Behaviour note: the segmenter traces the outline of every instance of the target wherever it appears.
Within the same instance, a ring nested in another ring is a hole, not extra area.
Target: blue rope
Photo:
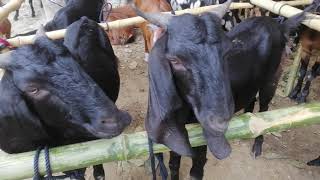
[[[106,22],[112,10],[112,3],[110,3],[106,0],[105,0],[100,12],[99,19],[99,21],[104,23],[105,22]],[[105,18],[104,16],[105,11],[106,12],[107,13]]]
[[[49,180],[55,180],[56,178],[57,177],[62,177],[64,178],[69,176],[56,176],[56,177],[52,176],[52,172],[50,162],[49,150],[48,146],[45,146],[44,148],[41,146],[37,148],[34,158],[34,173],[33,180],[40,180],[44,179]],[[46,170],[47,177],[44,177],[40,175],[39,168],[39,160],[40,154],[42,149],[44,149],[45,162]]]
[[[156,173],[155,160],[155,156],[156,156],[159,162],[160,170],[160,174],[162,178],[162,180],[167,180],[168,174],[168,172],[165,166],[164,162],[163,153],[160,153],[154,154],[153,147],[153,143],[151,139],[149,138],[148,137],[149,153],[151,164],[151,168],[152,172],[153,180],[156,180]]]
[[[160,174],[162,178],[162,180],[166,180],[168,176],[168,173],[166,167],[164,163],[164,160],[163,153],[159,153],[157,154],[156,155],[156,156],[159,162],[160,170]]]
[[[50,180],[54,180],[53,175],[52,177],[52,172],[50,162],[49,150],[48,146],[45,146],[44,151],[45,155],[45,159],[46,171],[47,177],[46,179]]]
[[[37,149],[35,153],[34,160],[34,173],[33,180],[41,180],[41,176],[39,172],[39,157],[42,147],[41,147],[37,148]]]

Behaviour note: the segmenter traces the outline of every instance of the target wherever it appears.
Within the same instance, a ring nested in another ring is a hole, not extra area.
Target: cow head
[[[117,108],[113,101],[109,99],[101,89],[82,68],[61,43],[51,41],[45,36],[44,31],[38,31],[38,36],[33,45],[28,45],[21,47],[10,53],[0,54],[0,68],[5,69],[6,82],[10,81],[14,89],[2,87],[2,90],[16,92],[14,93],[3,93],[10,97],[5,97],[8,99],[7,104],[2,104],[0,116],[1,122],[8,121],[17,121],[15,128],[10,128],[18,132],[23,127],[25,115],[40,127],[44,127],[45,131],[52,137],[57,139],[68,139],[71,141],[78,139],[89,138],[110,138],[119,135],[130,122],[131,118],[128,113],[122,111]],[[15,117],[15,115],[23,114],[24,111],[28,114]],[[109,79],[114,77],[105,77]],[[30,117],[37,117],[36,119]]]
[[[65,39],[64,44],[68,49],[71,53],[73,55],[85,60],[89,53],[87,51],[91,49],[87,47],[98,47],[104,50],[105,51],[112,51],[112,52],[109,52],[113,54],[113,52],[113,50],[108,38],[107,39],[106,34],[104,30],[94,21],[85,16],[83,16],[77,21],[68,26]]]
[[[193,113],[204,129],[204,135],[211,151],[217,158],[221,159],[226,157],[230,154],[231,150],[230,146],[224,136],[229,121],[234,112],[234,106],[228,74],[227,63],[224,57],[226,54],[228,44],[224,43],[226,37],[220,25],[221,19],[227,10],[231,2],[230,0],[216,10],[197,16],[196,15],[186,14],[179,16],[174,16],[169,14],[151,13],[143,13],[137,9],[137,14],[148,20],[151,23],[159,27],[161,32],[149,56],[149,82],[150,80],[148,115],[147,114],[146,128],[150,137],[156,142],[165,144],[174,151],[182,155],[191,155],[192,153],[186,130],[184,126],[191,113]]]

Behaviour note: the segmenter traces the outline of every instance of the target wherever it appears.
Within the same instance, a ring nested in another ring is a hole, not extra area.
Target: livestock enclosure
[[[205,168],[205,179],[252,179],[271,180],[282,179],[320,179],[320,168],[304,165],[307,161],[316,158],[320,153],[320,143],[319,139],[320,133],[320,100],[319,79],[313,82],[308,104],[298,105],[284,96],[293,57],[289,57],[283,63],[284,71],[277,89],[277,95],[273,98],[269,112],[263,113],[249,113],[234,117],[227,133],[227,138],[232,139],[231,144],[233,151],[230,157],[222,161],[216,159],[208,152],[208,162]],[[53,172],[59,172],[101,163],[105,163],[106,178],[114,180],[123,179],[143,180],[151,178],[147,157],[148,152],[147,141],[143,123],[147,109],[148,87],[148,65],[144,62],[143,45],[143,38],[139,35],[135,42],[127,45],[117,45],[113,47],[120,61],[119,68],[121,79],[121,88],[119,98],[117,102],[118,107],[127,111],[132,115],[134,120],[130,126],[123,135],[109,140],[100,140],[50,149]],[[32,160],[34,152],[11,155],[0,152],[0,179],[19,179],[33,177]],[[31,19],[28,3],[21,4],[21,17],[19,21],[12,21],[14,12],[9,15],[12,26],[12,35],[35,29],[42,23],[46,22],[45,12],[40,8],[39,2],[35,1],[36,17]],[[300,11],[287,5],[277,4],[269,0],[251,0],[252,4],[268,9],[273,12],[288,17]],[[252,142],[250,139],[260,134],[267,134],[262,156],[255,160],[249,154]],[[201,128],[196,125],[190,125],[188,129],[192,144],[196,146],[204,144]],[[105,28],[117,28],[144,21],[138,17],[102,25]],[[181,179],[188,179],[188,172],[191,162],[188,158],[183,158],[181,169]],[[32,43],[33,37],[8,39],[12,45],[19,46]],[[303,22],[308,26],[320,31],[320,17],[313,15],[314,19]],[[168,161],[168,149],[161,145],[154,145],[155,152],[165,152],[165,160]],[[63,38],[64,30],[55,32],[47,33],[50,38],[57,39]],[[250,3],[244,3],[240,5],[235,4],[232,8],[253,8]],[[45,173],[43,153],[40,157],[40,172]],[[289,1],[294,5],[307,4],[312,1],[298,0],[300,1]],[[194,12],[198,14],[208,10],[205,7]],[[86,179],[94,179],[88,175]],[[113,2],[125,2],[121,0]],[[0,8],[0,18],[2,10]]]

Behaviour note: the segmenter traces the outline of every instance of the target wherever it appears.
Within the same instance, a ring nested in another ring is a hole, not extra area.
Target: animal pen
[[[54,148],[50,149],[51,168],[53,172],[58,172],[82,168],[108,162],[135,159],[148,155],[148,140],[146,132],[139,132],[131,134],[123,134],[117,137],[110,139],[104,139]],[[320,103],[311,103],[260,113],[246,113],[232,118],[226,136],[229,140],[236,139],[249,139],[254,138],[262,134],[287,130],[292,128],[306,126],[314,124],[320,124]],[[33,176],[33,159],[35,152],[28,152],[19,154],[6,154],[0,156],[0,179],[18,179],[29,178]],[[310,4],[312,0],[303,0],[280,2],[276,2],[269,0],[250,0],[250,3],[233,3],[229,9],[247,9],[257,6],[268,10],[274,13],[287,17],[292,16],[302,11],[291,6],[305,5]],[[196,124],[187,125],[189,137],[192,147],[204,145],[205,141],[202,135],[202,128]],[[135,17],[108,23],[101,23],[100,25],[107,30],[130,26],[145,21],[142,17]],[[9,13],[18,8],[24,0],[12,0],[0,10],[0,19],[7,17]],[[32,44],[35,36],[27,36],[23,37],[17,37],[7,40],[10,44],[17,47],[26,44]],[[308,14],[309,19],[302,23],[307,26],[320,32],[320,16],[311,14]],[[192,9],[176,11],[177,16],[184,13],[200,14],[218,6],[217,5]],[[60,39],[64,37],[65,30],[59,30],[57,31],[47,32],[48,37],[52,39]],[[40,153],[39,171],[45,175],[45,167],[44,154]],[[157,153],[170,151],[165,146],[158,144],[154,144],[154,151]],[[291,71],[291,79],[288,86],[289,93],[291,84],[295,81],[295,77],[297,73],[297,66],[292,66],[294,67]]]

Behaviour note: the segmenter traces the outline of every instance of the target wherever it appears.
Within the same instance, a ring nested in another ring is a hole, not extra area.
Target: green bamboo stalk
[[[291,92],[293,88],[297,75],[298,70],[300,66],[301,55],[302,53],[302,48],[300,44],[299,45],[299,46],[292,65],[290,69],[290,73],[289,71],[287,86],[286,84],[285,96],[288,96]]]
[[[50,155],[52,168],[53,172],[58,172],[86,167],[93,165],[114,161],[120,161],[132,159],[136,159],[140,157],[148,155],[148,144],[146,132],[139,132],[131,134],[123,134],[112,139],[105,139],[54,148],[50,149]],[[255,114],[247,113],[232,118],[227,131],[226,136],[229,140],[236,139],[247,139],[256,137],[259,135],[271,132],[280,132],[291,128],[305,126],[313,124],[320,124],[320,103],[314,103],[312,104],[307,104]],[[33,176],[33,162],[34,152],[28,152],[14,155],[5,154],[0,156],[0,179],[3,180],[29,178]],[[196,124],[187,125],[190,141],[193,147],[204,145],[205,141],[202,135],[202,128]],[[155,152],[166,152],[170,150],[162,145],[156,144],[154,146]],[[45,173],[43,152],[40,156],[40,169],[41,173]]]

